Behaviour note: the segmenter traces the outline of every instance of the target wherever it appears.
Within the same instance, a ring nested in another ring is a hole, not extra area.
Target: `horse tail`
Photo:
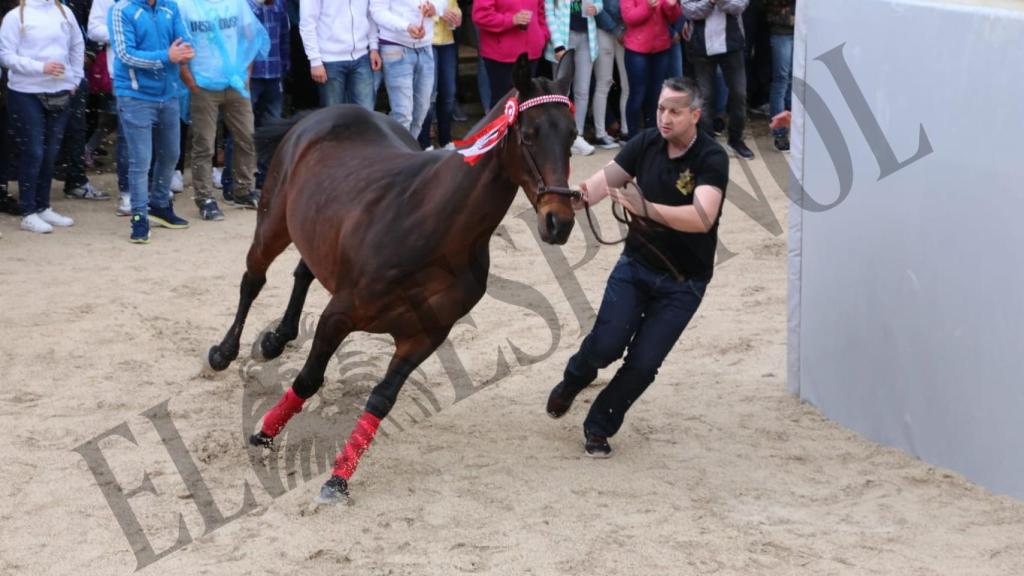
[[[263,125],[255,131],[255,139],[258,161],[264,165],[269,165],[274,154],[288,132],[297,124],[316,110],[307,110],[284,119],[270,119]]]

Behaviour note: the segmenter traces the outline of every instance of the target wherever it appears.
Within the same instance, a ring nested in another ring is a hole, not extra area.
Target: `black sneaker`
[[[131,216],[131,231],[130,242],[138,244],[148,244],[150,241],[150,226],[147,218],[141,214],[136,213]]]
[[[724,119],[719,117],[713,118],[713,131],[715,135],[722,134],[726,128],[726,124]]]
[[[149,208],[149,218],[155,224],[164,228],[175,229],[183,229],[189,227],[189,222],[175,214],[173,210],[173,205],[161,208],[150,205]]]
[[[563,381],[554,387],[549,396],[546,407],[547,413],[553,418],[560,418],[569,410],[575,398],[582,389],[572,389]]]
[[[215,200],[211,199],[207,199],[199,208],[201,219],[207,221],[220,221],[224,219],[224,215],[219,208]]]
[[[595,458],[610,458],[612,450],[608,442],[606,437],[597,435],[584,429],[585,441],[585,453],[589,456]]]
[[[258,205],[259,197],[257,193],[250,191],[249,193],[243,196],[232,196],[230,204],[238,208],[252,209],[256,209]]]
[[[788,136],[776,136],[774,139],[774,145],[777,150],[782,151],[786,151],[790,150],[790,144]]]
[[[729,144],[730,148],[739,156],[745,159],[750,160],[754,158],[754,154],[741,139],[735,141],[730,141]]]

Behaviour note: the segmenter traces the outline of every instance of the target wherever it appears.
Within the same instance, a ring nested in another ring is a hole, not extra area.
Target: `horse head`
[[[537,213],[540,238],[549,244],[565,244],[576,220],[572,201],[579,198],[579,193],[567,187],[570,167],[571,146],[577,135],[573,107],[568,99],[574,74],[574,61],[572,49],[563,55],[558,65],[554,80],[543,78],[531,78],[527,54],[521,54],[514,65],[513,84],[518,94],[519,111],[509,134],[505,169],[515,182],[521,186]]]

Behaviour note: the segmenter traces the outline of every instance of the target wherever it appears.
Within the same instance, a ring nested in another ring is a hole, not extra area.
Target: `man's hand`
[[[62,77],[65,71],[65,67],[62,63],[56,62],[48,62],[44,64],[44,74],[51,76],[58,77]]]
[[[371,66],[371,71],[377,71],[381,70],[382,66],[382,60],[378,50],[370,50],[369,54]]]
[[[783,111],[772,118],[770,124],[770,129],[791,128],[791,111]]]
[[[191,46],[180,38],[177,38],[168,50],[168,57],[171,62],[175,64],[179,64],[190,60],[194,57],[195,53]]]
[[[646,212],[644,208],[644,200],[639,193],[639,189],[634,186],[627,186],[622,188],[609,188],[609,195],[613,200],[621,205],[627,210],[633,214],[640,216],[646,216]]]
[[[406,30],[410,36],[414,40],[418,40],[422,39],[425,35],[425,30],[423,24],[409,24]]]
[[[317,83],[322,84],[326,83],[328,78],[326,70],[323,65],[319,65],[315,66],[312,66],[310,72],[312,80]]]

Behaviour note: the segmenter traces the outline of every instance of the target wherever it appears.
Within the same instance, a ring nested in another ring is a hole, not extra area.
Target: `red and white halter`
[[[515,96],[510,97],[505,104],[503,114],[474,133],[461,140],[454,142],[458,153],[462,154],[468,164],[473,165],[486,153],[498,145],[505,137],[518,118],[519,112],[537,106],[550,103],[566,104],[572,113],[575,114],[575,108],[571,99],[562,95],[545,95],[532,98],[520,104]]]

